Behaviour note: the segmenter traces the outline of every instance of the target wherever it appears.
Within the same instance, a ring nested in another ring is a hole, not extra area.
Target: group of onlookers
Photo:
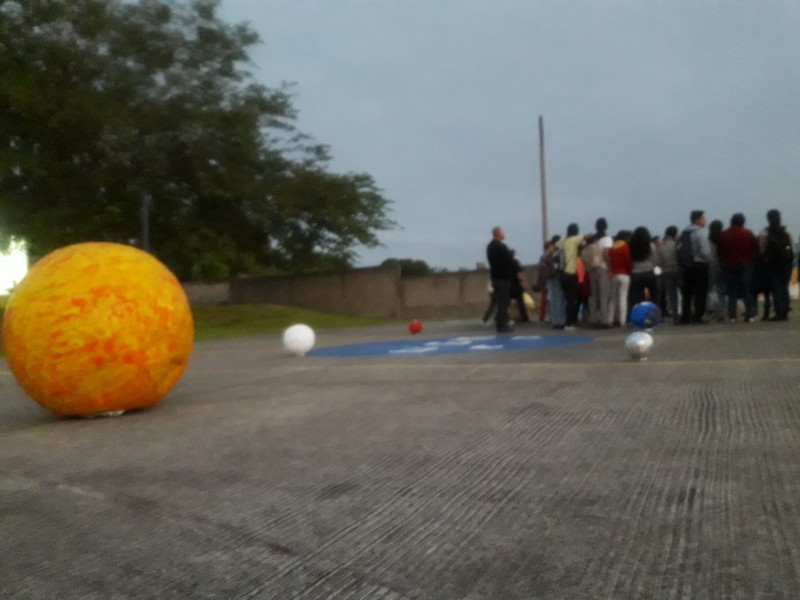
[[[532,288],[541,293],[540,321],[548,307],[551,322],[554,329],[573,329],[580,321],[593,328],[625,327],[632,307],[646,299],[656,303],[678,324],[704,323],[709,320],[752,321],[758,313],[757,296],[764,295],[764,320],[786,321],[790,310],[789,286],[794,260],[793,237],[782,224],[780,212],[774,209],[767,212],[767,225],[757,236],[745,226],[745,216],[739,212],[733,215],[727,228],[718,219],[707,225],[704,211],[691,211],[689,225],[680,232],[676,226],[666,227],[663,237],[653,236],[646,227],[620,231],[612,238],[605,218],[596,219],[594,234],[581,235],[577,223],[568,225],[565,237],[555,236],[546,242],[538,267],[538,281]],[[487,251],[495,302],[497,332],[511,331],[507,315],[513,287],[515,296],[521,298],[523,281],[521,268],[512,251],[505,246],[503,229],[495,226]],[[529,320],[523,304],[519,299],[521,320]],[[775,315],[769,318],[770,306]]]

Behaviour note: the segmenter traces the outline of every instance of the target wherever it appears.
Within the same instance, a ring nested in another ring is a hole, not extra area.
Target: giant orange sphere
[[[38,403],[59,415],[90,415],[149,407],[159,402],[176,383],[186,368],[192,348],[194,335],[191,311],[184,290],[173,274],[153,256],[133,247],[109,243],[82,243],[58,249],[36,263],[8,299],[3,322],[3,344],[11,371],[24,390]]]

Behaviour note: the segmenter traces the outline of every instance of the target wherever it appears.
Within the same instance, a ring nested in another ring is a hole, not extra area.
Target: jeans
[[[757,312],[754,297],[752,293],[752,284],[753,264],[727,264],[722,266],[722,272],[727,293],[727,316],[731,319],[735,319],[737,315],[737,303],[739,298],[742,298],[745,306],[745,318],[752,318]]]
[[[564,326],[566,323],[566,316],[565,297],[561,281],[557,278],[547,280],[547,296],[550,309],[551,323],[555,326]]]
[[[662,282],[664,286],[669,314],[675,320],[679,319],[680,307],[678,300],[678,293],[680,281],[680,272],[663,272],[661,276]]]
[[[612,321],[612,316],[609,310],[611,290],[611,280],[607,269],[602,267],[590,270],[590,284],[591,294],[589,298],[589,320],[592,325],[610,325]]]

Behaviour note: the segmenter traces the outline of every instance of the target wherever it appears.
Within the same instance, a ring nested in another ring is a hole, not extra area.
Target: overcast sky
[[[432,266],[455,269],[483,261],[492,226],[504,225],[508,243],[526,264],[537,262],[542,242],[539,163],[538,116],[544,119],[549,232],[563,234],[568,222],[578,222],[582,232],[592,231],[597,216],[606,216],[611,232],[644,224],[658,235],[671,223],[683,227],[692,208],[706,209],[709,221],[718,217],[727,225],[732,212],[743,211],[751,228],[761,229],[767,209],[778,207],[795,236],[800,232],[800,3],[795,0],[688,1],[380,0],[223,0],[221,16],[229,22],[249,22],[261,35],[264,43],[251,51],[254,77],[270,86],[295,81],[298,129],[331,146],[334,172],[369,172],[392,204],[391,216],[402,228],[379,234],[384,248],[360,250],[359,266],[377,265],[387,257],[422,259]]]

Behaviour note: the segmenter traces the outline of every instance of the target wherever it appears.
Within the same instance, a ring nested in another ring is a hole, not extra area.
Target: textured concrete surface
[[[757,323],[662,328],[653,333],[657,344],[647,362],[631,363],[624,350],[624,331],[591,332],[594,342],[550,350],[428,357],[296,358],[285,354],[277,337],[198,343],[189,370],[172,394],[155,408],[114,418],[58,420],[26,399],[0,361],[0,598],[52,599],[205,598],[235,599],[332,598],[395,599],[800,598],[800,326]],[[318,346],[407,337],[403,325],[318,334]],[[471,322],[427,323],[423,336],[486,334],[487,329]],[[523,332],[553,333],[536,325]]]

